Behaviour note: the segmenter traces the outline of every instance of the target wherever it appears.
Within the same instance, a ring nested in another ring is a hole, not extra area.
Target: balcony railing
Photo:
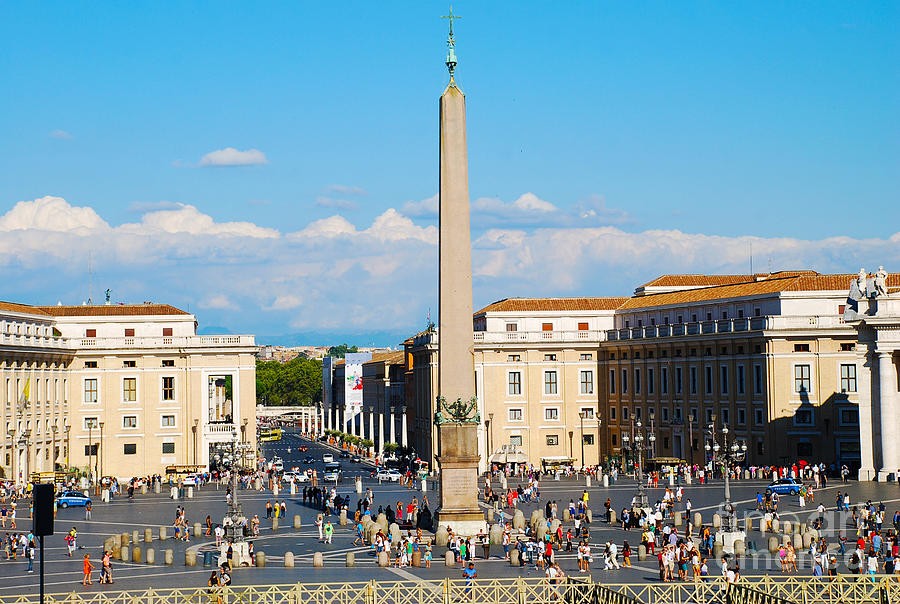
[[[550,342],[589,342],[596,343],[605,340],[606,335],[604,331],[596,330],[575,330],[573,331],[512,331],[496,332],[478,331],[474,333],[474,341],[488,343],[507,343],[516,342],[527,343]]]
[[[775,316],[748,317],[633,328],[621,328],[606,331],[606,339],[610,341],[671,337],[687,335],[705,335],[723,333],[770,330],[834,329],[844,327],[843,317],[837,316],[803,316],[797,317]]]
[[[69,349],[73,348],[69,340],[59,337],[31,335],[11,334],[7,333],[2,335],[0,342],[5,345],[19,346],[23,347],[55,349]]]
[[[178,348],[234,347],[255,347],[255,336],[249,335],[220,335],[218,336],[174,336],[154,337],[76,338],[68,340],[74,348],[113,349],[127,349]]]

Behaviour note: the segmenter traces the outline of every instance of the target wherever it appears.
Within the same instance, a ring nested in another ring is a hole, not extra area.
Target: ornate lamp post
[[[643,469],[643,454],[645,450],[651,451],[655,443],[656,438],[652,431],[648,430],[646,437],[642,430],[642,425],[639,420],[635,425],[635,431],[632,437],[627,434],[622,436],[623,448],[627,448],[637,454],[637,462],[635,474],[638,485],[638,490],[632,502],[633,507],[645,508],[649,505],[648,498],[644,490]]]
[[[93,465],[93,449],[92,432],[94,425],[93,419],[88,421],[89,433],[88,463],[88,467],[89,483],[93,484],[94,479],[96,476],[96,472],[92,472],[91,469]]]
[[[52,467],[53,471],[56,471],[57,467],[58,450],[57,445],[57,439],[58,427],[57,422],[55,419],[51,429],[53,437],[52,448]]]
[[[729,441],[729,430],[726,424],[721,431],[721,444],[714,423],[709,425],[709,440],[705,446],[706,451],[714,465],[720,463],[724,465],[724,504],[725,514],[723,518],[722,531],[728,533],[737,531],[735,509],[731,500],[730,485],[730,469],[734,464],[744,461],[746,457],[747,447],[745,441],[738,442],[733,435]]]
[[[491,463],[490,459],[493,453],[492,444],[493,420],[494,413],[488,413],[488,418],[486,423],[488,430],[487,440],[488,446],[487,456],[488,458],[488,469],[490,472]]]
[[[597,418],[597,465],[599,469],[602,465],[602,440],[601,436],[602,432],[602,420],[598,413]]]
[[[99,448],[97,456],[97,460],[95,460],[95,464],[99,463],[99,472],[97,472],[95,466],[95,472],[99,478],[98,485],[102,480],[103,473],[102,472],[103,466],[102,462],[103,450],[103,432],[104,422],[99,422],[100,438]]]
[[[193,450],[192,448],[193,456],[193,465],[196,466],[197,464],[197,435],[199,420],[195,418],[193,421],[192,431],[193,435]]]
[[[66,436],[66,453],[65,457],[66,461],[66,470],[68,473],[70,466],[70,436],[71,426],[68,422],[64,425],[64,429]]]
[[[237,431],[232,423],[231,437],[231,499],[223,523],[225,530],[226,537],[234,546],[234,550],[238,556],[239,563],[249,562],[249,551],[245,542],[245,533],[248,527],[247,519],[243,513],[238,493],[239,476],[244,466],[244,461],[250,448],[248,444],[239,441]]]
[[[586,462],[584,444],[584,420],[586,415],[586,411],[579,411],[580,427],[581,449],[581,456],[582,468],[586,468]]]

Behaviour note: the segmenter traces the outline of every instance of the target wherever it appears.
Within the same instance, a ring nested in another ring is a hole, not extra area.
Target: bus
[[[278,441],[282,440],[283,434],[283,429],[279,428],[265,428],[261,429],[259,439],[262,442],[271,442]]]

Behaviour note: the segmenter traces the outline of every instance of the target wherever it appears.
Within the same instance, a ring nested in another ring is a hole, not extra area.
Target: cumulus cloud
[[[16,283],[16,299],[32,303],[80,303],[86,296],[88,256],[92,253],[95,292],[110,287],[120,299],[164,301],[186,309],[199,309],[198,318],[203,324],[224,325],[236,332],[272,334],[302,329],[390,329],[415,333],[429,308],[437,308],[437,227],[416,225],[409,215],[392,208],[366,222],[337,215],[314,221],[294,233],[284,233],[248,222],[224,222],[188,204],[149,205],[137,220],[111,226],[90,207],[78,207],[57,196],[19,202],[0,216],[0,273],[8,283]],[[476,305],[507,296],[627,295],[640,283],[667,272],[744,273],[750,244],[756,252],[755,264],[775,270],[809,268],[823,272],[854,272],[861,266],[900,266],[900,232],[887,239],[828,238],[824,239],[735,237],[667,230],[630,231],[615,225],[585,226],[584,220],[574,226],[489,227],[473,236],[474,301]],[[555,216],[534,199],[518,204],[533,213]]]
[[[522,195],[513,201],[508,203],[496,198],[483,197],[475,200],[472,204],[473,211],[502,215],[511,213],[522,214],[545,214],[559,211],[559,208],[553,204],[540,198],[533,193],[527,192]]]
[[[420,201],[408,201],[403,205],[401,210],[403,214],[414,217],[425,216],[437,216],[439,211],[439,195],[437,194]]]
[[[72,134],[64,130],[60,129],[55,129],[50,132],[49,135],[52,138],[60,140],[70,140],[74,137]]]
[[[226,147],[226,148],[210,152],[203,156],[198,164],[202,167],[220,167],[249,166],[267,164],[268,160],[263,152],[257,149],[249,149],[244,152],[232,147]]]

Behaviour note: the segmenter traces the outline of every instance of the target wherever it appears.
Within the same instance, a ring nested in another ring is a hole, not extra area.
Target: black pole
[[[40,587],[40,604],[44,604],[44,538],[42,535],[38,537],[40,542],[40,569],[39,573],[40,575],[39,579]]]

